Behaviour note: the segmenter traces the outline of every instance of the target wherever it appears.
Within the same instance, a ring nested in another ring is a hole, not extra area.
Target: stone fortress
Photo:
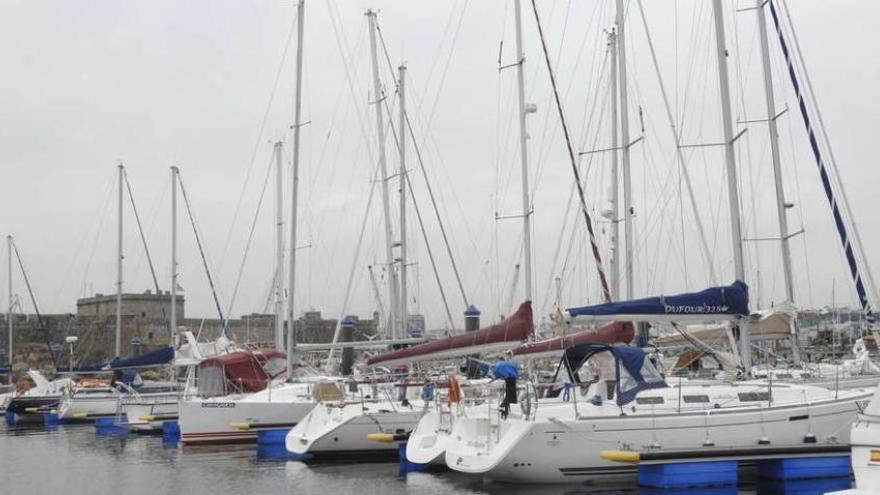
[[[76,363],[83,364],[106,362],[114,357],[117,296],[100,294],[80,299],[76,302],[77,313],[42,314],[42,326],[36,314],[13,314],[14,364],[15,371],[52,365],[49,344],[60,344],[59,363],[69,363],[69,346],[64,344],[66,336],[78,336],[74,351]],[[148,290],[143,293],[126,293],[122,295],[122,357],[131,355],[137,345],[139,353],[172,343],[170,324],[171,292],[154,293]],[[254,314],[227,320],[227,335],[237,343],[261,346],[273,346],[275,314]],[[320,311],[309,310],[295,321],[298,343],[322,343],[331,341],[338,321],[334,318],[325,318]],[[186,318],[184,295],[177,294],[177,312],[178,326],[186,328],[199,336],[200,341],[214,340],[222,331],[222,321],[218,319]],[[376,335],[379,315],[375,312],[369,320],[351,316],[355,323],[354,340],[363,340]],[[0,364],[7,363],[7,316],[4,312],[0,317],[0,347],[3,351]]]

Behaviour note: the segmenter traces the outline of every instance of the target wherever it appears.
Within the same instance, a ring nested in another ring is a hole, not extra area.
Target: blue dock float
[[[124,415],[119,421],[114,417],[96,418],[95,423],[96,434],[103,436],[114,436],[125,435],[130,431],[122,425],[127,421]]]
[[[179,426],[178,421],[164,421],[162,424],[162,433],[163,443],[178,443],[180,439],[180,430]]]
[[[845,455],[832,456],[771,459],[757,461],[757,474],[759,478],[774,480],[804,480],[808,479],[849,477],[851,473],[851,467],[850,456]]]
[[[749,448],[709,447],[698,449],[654,449],[643,451],[604,451],[599,455],[606,460],[638,465],[639,481],[640,486],[663,489],[688,489],[700,487],[714,487],[737,486],[739,463],[743,461],[752,463],[756,466],[758,479],[791,483],[798,480],[811,479],[834,480],[843,479],[850,480],[850,450],[848,445],[805,443],[800,445],[777,446],[762,444]]]
[[[736,487],[738,479],[738,462],[734,460],[727,460],[723,461],[688,462],[655,464],[640,464],[638,468],[639,482],[640,486],[665,489],[690,489],[698,487]]]
[[[264,445],[269,446],[284,446],[287,435],[291,428],[283,428],[281,429],[272,429],[258,430],[256,434],[258,446]]]
[[[638,495],[739,495],[739,490],[737,486],[728,486],[724,487],[699,487],[677,488],[665,488],[641,487],[638,491]],[[768,493],[778,493],[776,492],[765,492]]]

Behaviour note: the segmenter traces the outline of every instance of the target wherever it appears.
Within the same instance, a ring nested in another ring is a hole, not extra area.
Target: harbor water
[[[397,463],[367,463],[314,465],[286,459],[276,453],[259,454],[254,445],[197,447],[191,448],[165,442],[159,437],[132,435],[99,435],[93,425],[62,425],[54,428],[34,427],[0,427],[0,494],[26,493],[30,495],[163,494],[197,495],[256,494],[356,494],[361,495],[410,494],[428,495],[437,494],[665,494],[702,493],[715,495],[796,493],[804,495],[849,487],[849,479],[829,484],[811,482],[789,486],[752,484],[739,487],[677,492],[640,489],[635,480],[614,485],[600,483],[589,485],[525,485],[489,482],[477,477],[448,471],[420,473],[399,476]]]

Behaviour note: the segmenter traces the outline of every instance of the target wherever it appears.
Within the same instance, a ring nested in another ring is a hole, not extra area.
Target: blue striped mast
[[[831,208],[834,221],[855,286],[861,307],[869,324],[873,324],[875,320],[873,306],[869,299],[865,285],[852,244],[849,237],[845,223],[835,196],[825,162],[822,157],[799,82],[795,70],[788,46],[782,31],[778,15],[773,0],[768,0],[771,14],[783,54],[785,58],[791,83],[798,100],[798,104],[800,111],[810,143],[811,149],[817,165],[825,194]]]

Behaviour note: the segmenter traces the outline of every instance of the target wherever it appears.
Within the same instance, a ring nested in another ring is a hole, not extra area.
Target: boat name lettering
[[[232,402],[203,402],[201,405],[202,408],[234,408],[236,403]]]
[[[693,314],[716,313],[727,313],[729,310],[729,306],[723,305],[666,305],[665,306],[665,314]]]

